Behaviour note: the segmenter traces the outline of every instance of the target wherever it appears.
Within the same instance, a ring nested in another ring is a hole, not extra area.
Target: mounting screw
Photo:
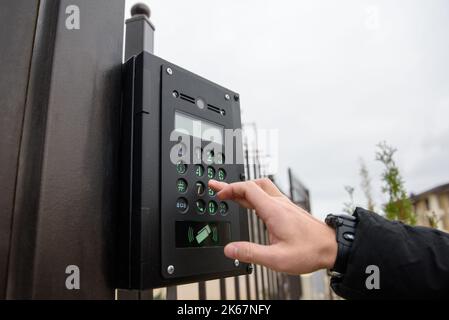
[[[171,275],[173,274],[175,269],[173,265],[169,265],[167,269],[167,273]]]
[[[175,98],[178,98],[179,96],[179,94],[176,90],[172,92],[172,96]]]
[[[235,94],[237,95],[234,95],[234,99],[237,103],[239,100],[239,95]]]
[[[239,266],[239,260],[235,259],[237,260],[234,260],[234,264],[236,268],[237,267]]]
[[[251,265],[250,263],[247,267],[247,273],[250,273],[248,274],[252,273],[253,269],[252,263]]]
[[[224,98],[225,96],[225,100],[229,101],[231,97],[230,96],[229,94],[225,94]]]
[[[173,70],[169,67],[167,67],[166,71],[168,75],[172,75],[173,74]]]

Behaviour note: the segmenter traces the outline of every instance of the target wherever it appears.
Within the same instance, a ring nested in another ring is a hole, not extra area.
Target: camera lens
[[[201,98],[199,98],[196,100],[196,104],[199,109],[204,109],[206,105],[205,101]]]

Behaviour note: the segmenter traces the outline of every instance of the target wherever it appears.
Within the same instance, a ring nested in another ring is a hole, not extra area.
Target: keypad
[[[191,214],[202,215],[207,214],[213,216],[217,215],[224,216],[228,214],[229,208],[227,203],[223,201],[217,201],[216,197],[216,192],[208,186],[208,180],[215,179],[221,181],[226,181],[227,175],[226,171],[222,166],[225,161],[223,153],[217,152],[215,155],[213,150],[204,151],[200,148],[194,148],[194,157],[204,160],[201,164],[196,163],[188,165],[182,161],[177,162],[175,168],[178,178],[176,184],[177,192],[184,195],[177,198],[175,206],[177,211],[181,214]],[[179,154],[184,154],[186,147],[180,144],[178,151]],[[189,201],[192,201],[191,206],[189,206]],[[192,176],[194,180],[191,182]]]

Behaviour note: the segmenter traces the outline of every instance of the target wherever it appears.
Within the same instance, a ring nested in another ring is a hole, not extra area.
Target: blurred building
[[[412,194],[411,198],[417,217],[417,224],[419,225],[435,227],[449,231],[449,183],[428,190],[418,194]]]

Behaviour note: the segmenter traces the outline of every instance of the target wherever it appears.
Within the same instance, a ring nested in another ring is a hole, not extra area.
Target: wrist
[[[336,240],[336,231],[332,228],[324,224],[323,236],[322,237],[321,247],[319,251],[320,264],[319,269],[331,269],[334,267],[337,256],[338,250],[338,244]]]

